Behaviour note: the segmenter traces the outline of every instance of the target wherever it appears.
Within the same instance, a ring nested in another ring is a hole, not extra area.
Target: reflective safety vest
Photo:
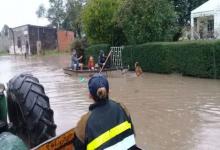
[[[122,105],[111,100],[108,100],[108,101],[96,104],[91,105],[90,108],[90,112],[91,112],[87,122],[85,133],[85,137],[86,149],[89,150],[94,150],[98,149],[103,150],[126,150],[130,149],[134,146],[136,145],[135,140],[134,132],[132,123],[129,115],[123,107]]]
[[[127,121],[124,122],[109,130],[99,136],[92,141],[87,145],[87,150],[94,150],[101,146],[112,139],[126,131],[130,129],[131,129],[131,124]],[[119,141],[115,144],[104,149],[107,150],[126,150],[134,146],[135,146],[135,139],[134,134],[132,134]]]

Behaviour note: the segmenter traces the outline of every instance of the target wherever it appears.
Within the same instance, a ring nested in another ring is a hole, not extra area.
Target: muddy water
[[[170,75],[144,74],[141,78],[136,78],[133,73],[128,73],[122,76],[113,77],[109,78],[111,88],[110,95],[115,100],[125,103],[130,110],[135,127],[138,145],[144,149],[157,150],[218,150],[220,146],[220,80],[199,79],[179,76],[181,75]],[[81,115],[86,112],[91,101],[88,97],[87,82],[80,80],[80,77],[71,77],[64,74],[61,68],[68,65],[68,56],[63,55],[58,57],[31,58],[25,59],[22,57],[6,56],[0,57],[0,82],[6,83],[12,77],[16,74],[23,72],[31,73],[38,77],[40,81],[44,86],[47,94],[50,98],[51,106],[55,113],[55,121],[57,125],[57,135],[74,126]]]

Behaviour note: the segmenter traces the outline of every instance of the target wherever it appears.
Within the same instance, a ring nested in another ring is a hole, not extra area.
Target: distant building
[[[205,3],[192,11],[191,14],[191,39],[220,39],[220,0],[210,0]]]
[[[44,50],[52,50],[57,48],[57,28],[39,26],[31,25],[24,25],[22,26],[21,26],[13,28],[10,34],[10,43],[9,50],[10,54],[22,54],[26,53],[30,55],[38,53],[37,52],[37,44],[40,41],[41,48]]]

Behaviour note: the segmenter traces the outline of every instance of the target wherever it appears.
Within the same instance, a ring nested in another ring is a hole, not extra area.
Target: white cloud
[[[37,10],[39,5],[42,4],[44,4],[47,8],[48,6],[48,0],[0,0],[0,31],[5,23],[6,24],[10,27],[14,27],[27,24],[40,25],[47,25],[49,22],[45,19],[37,18],[36,14],[36,10]]]

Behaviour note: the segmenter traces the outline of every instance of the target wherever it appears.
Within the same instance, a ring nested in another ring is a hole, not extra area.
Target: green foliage
[[[86,3],[86,0],[65,0],[67,1],[61,0],[49,0],[49,3],[50,5],[48,9],[45,8],[43,4],[39,5],[38,9],[36,12],[37,17],[42,18],[42,17],[46,18],[50,21],[51,25],[53,25],[57,27],[75,32],[77,38],[81,38],[82,33],[82,29],[81,16],[80,16],[83,5]]]
[[[80,15],[83,5],[83,1],[75,0],[67,0],[66,7],[66,18],[64,20],[63,25],[62,25],[64,29],[70,30],[75,32],[77,37],[80,38],[81,38],[82,30],[81,19]]]
[[[8,55],[8,52],[4,50],[0,50],[0,56],[7,55]]]
[[[199,77],[216,78],[214,77],[220,78],[220,41],[193,41],[189,42],[174,42],[150,43],[134,46],[127,46],[123,51],[123,59],[124,65],[130,65],[133,70],[134,68],[134,63],[139,62],[143,70],[148,72],[163,73],[171,73],[176,72],[191,76]]]
[[[182,27],[189,25],[191,11],[204,3],[208,1],[209,0],[168,0],[173,3],[177,16],[177,21],[179,29],[179,30],[176,35],[177,36],[176,39],[178,39],[181,34]]]
[[[119,6],[121,0],[89,0],[85,6],[83,11],[82,12],[82,19],[84,30],[90,42],[95,43],[113,43],[114,38],[119,34],[113,34],[116,32],[115,29],[115,23],[113,19],[113,17],[115,14],[115,13]]]
[[[59,28],[64,20],[65,16],[65,9],[63,0],[49,0],[50,6],[50,7],[47,11],[47,17],[48,19],[52,24],[58,26]]]
[[[74,41],[71,46],[71,52],[74,48],[76,51],[80,51],[84,49],[83,46],[82,42],[78,39],[74,40]]]
[[[46,11],[46,9],[43,4],[41,4],[36,12],[37,17],[40,18],[45,17]]]
[[[122,28],[125,35],[127,39],[129,44],[139,44],[151,41],[163,41],[172,40],[173,36],[175,32],[175,26],[176,18],[174,10],[171,4],[166,0],[125,0],[120,6],[119,10],[117,11],[117,15],[115,15],[115,19],[117,20],[117,25]]]
[[[64,1],[62,0],[49,0],[49,3],[50,5],[48,10],[44,9],[46,8],[41,4],[36,12],[36,14],[39,18],[44,17],[46,17],[51,23],[53,25],[59,28],[62,24],[64,20],[66,15],[65,12]]]
[[[100,50],[103,50],[107,56],[108,52],[109,54],[110,49],[110,45],[108,44],[96,44],[98,45],[93,45],[87,48],[86,48],[85,52],[86,58],[87,61],[89,57],[89,56],[93,56],[96,63],[97,63]]]
[[[71,53],[73,50],[77,50],[76,51],[78,55],[79,56],[83,56],[82,61],[84,64],[85,62],[85,48],[84,48],[82,40],[77,39],[75,40],[74,40],[71,46]]]

